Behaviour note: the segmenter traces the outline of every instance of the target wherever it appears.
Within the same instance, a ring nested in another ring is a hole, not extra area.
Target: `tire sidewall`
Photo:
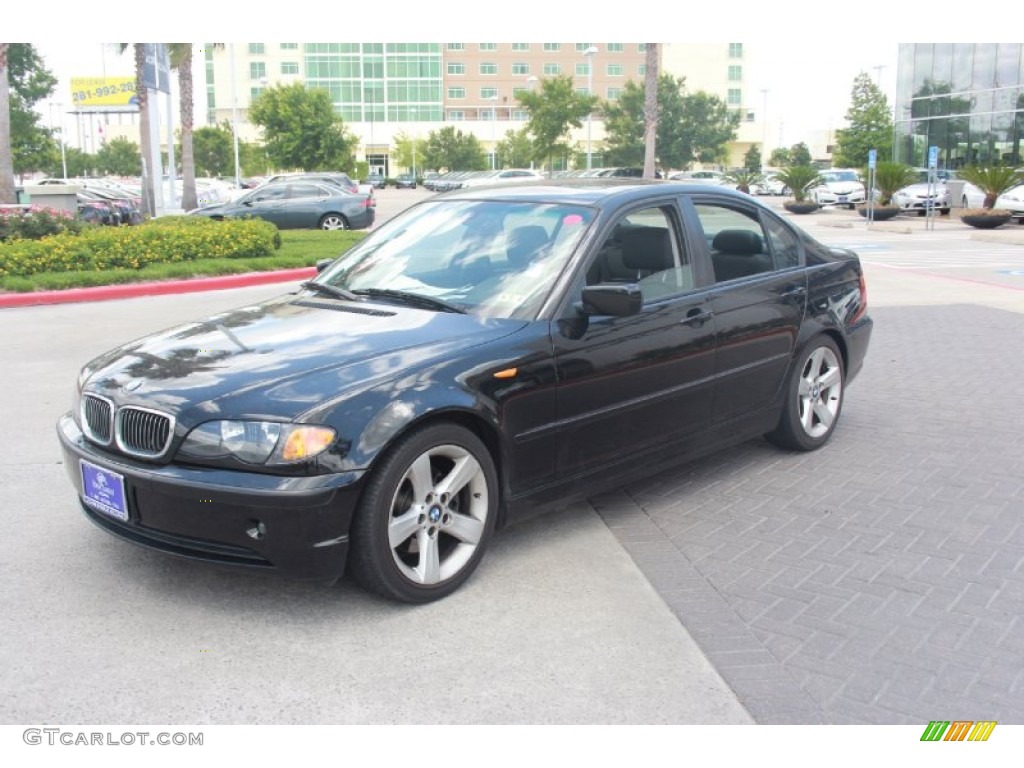
[[[457,424],[439,423],[425,426],[400,438],[374,468],[355,515],[350,533],[351,547],[349,558],[350,572],[364,588],[388,598],[419,604],[438,600],[457,590],[473,573],[483,556],[495,526],[499,499],[498,476],[492,457],[484,444],[473,432]],[[395,563],[388,536],[392,502],[398,486],[410,465],[425,452],[440,445],[456,445],[470,452],[481,466],[487,482],[488,510],[481,538],[471,558],[456,575],[436,585],[424,586],[408,580]]]

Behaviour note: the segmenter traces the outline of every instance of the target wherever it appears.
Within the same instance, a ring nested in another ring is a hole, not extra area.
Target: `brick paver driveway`
[[[926,723],[931,720],[982,719],[1024,724],[1024,288],[1024,269],[1017,285],[1009,285],[1005,267],[988,279],[983,266],[966,276],[964,258],[982,264],[1018,260],[1024,268],[1024,247],[970,241],[966,236],[869,234],[868,289],[875,330],[865,369],[848,389],[841,424],[829,445],[814,454],[791,454],[758,440],[592,500],[599,513],[759,723]],[[929,273],[901,268],[899,253],[905,248],[932,250],[939,255]],[[865,233],[818,230],[813,233],[826,242],[866,242]],[[941,253],[958,253],[943,274]]]

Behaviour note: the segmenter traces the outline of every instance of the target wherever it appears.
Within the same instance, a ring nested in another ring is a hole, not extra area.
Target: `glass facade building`
[[[972,164],[998,163],[1018,166],[1022,164],[1022,134],[1024,127],[1024,45],[1019,43],[938,43],[934,44],[900,44],[895,115],[894,160],[920,167],[926,167],[929,147],[938,147],[938,167],[953,169]]]

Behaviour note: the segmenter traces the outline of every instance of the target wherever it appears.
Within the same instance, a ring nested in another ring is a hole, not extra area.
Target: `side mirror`
[[[334,259],[328,258],[317,260],[315,265],[316,267],[317,273],[321,273],[331,265],[334,261]]]
[[[582,295],[582,311],[589,315],[607,315],[624,317],[636,314],[641,310],[643,302],[642,292],[636,284],[619,285],[603,284],[584,288]]]

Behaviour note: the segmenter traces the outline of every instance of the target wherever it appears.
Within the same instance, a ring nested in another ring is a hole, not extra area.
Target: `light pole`
[[[497,158],[496,123],[498,96],[497,91],[493,96],[487,97],[487,101],[493,101],[491,112],[492,138],[491,169],[492,171],[496,170]]]
[[[413,183],[415,184],[417,176],[416,175],[416,123],[415,125],[417,112],[416,106],[411,108],[412,122],[412,169]]]
[[[595,46],[590,46],[582,53],[587,60],[588,96],[592,96],[593,60],[594,55],[598,53],[598,48]],[[591,134],[592,112],[588,112],[587,119],[587,171],[591,170],[592,166],[592,143]]]
[[[65,181],[68,178],[67,173],[67,168],[65,147],[64,140],[64,125],[62,107],[62,103],[56,103],[57,108],[60,121],[60,125],[56,130],[59,132],[62,164],[62,177]],[[50,120],[51,130],[53,130],[53,111],[54,102],[50,102]]]
[[[239,156],[238,119],[238,112],[234,48],[234,44],[230,42],[229,47],[230,68],[231,74],[230,78],[232,97],[232,122],[235,184],[236,190],[241,188],[240,181]]]
[[[761,169],[763,173],[766,162],[768,124],[767,113],[768,89],[763,89],[761,90],[763,97],[763,111],[762,116],[763,132],[761,158]]]
[[[532,94],[534,86],[540,79],[536,76],[532,75],[527,78],[526,82]],[[534,166],[534,162],[531,157],[530,165],[530,169],[533,170]]]

